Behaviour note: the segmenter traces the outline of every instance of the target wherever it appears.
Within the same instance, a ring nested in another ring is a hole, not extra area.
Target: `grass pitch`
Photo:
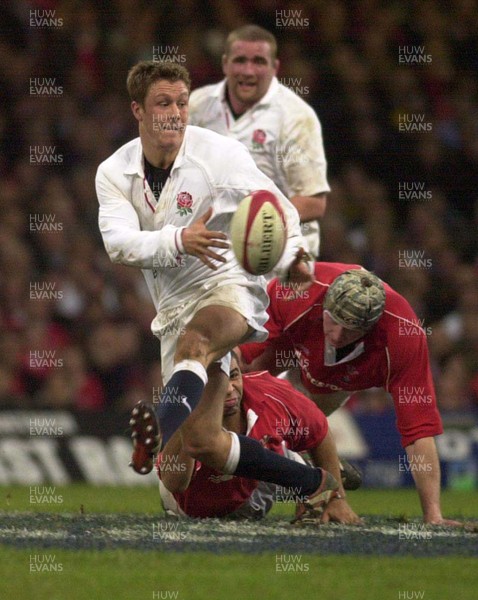
[[[19,511],[55,513],[101,513],[105,514],[118,513],[138,513],[144,515],[158,515],[162,514],[157,487],[97,487],[81,483],[64,486],[40,486],[49,502],[31,502],[35,496],[34,486],[0,486],[0,515]],[[419,517],[421,512],[418,496],[414,488],[405,489],[364,489],[348,492],[347,499],[356,512],[361,515],[381,515],[385,517]],[[444,515],[462,518],[478,519],[478,491],[458,491],[444,490],[442,494],[442,509]],[[294,511],[292,504],[276,503],[269,515],[291,517]]]
[[[0,599],[32,598],[40,600],[145,599],[176,598],[180,600],[197,599],[258,600],[325,597],[334,600],[371,600],[423,598],[427,600],[476,599],[476,557],[478,553],[478,537],[476,533],[434,528],[428,540],[428,531],[422,530],[418,539],[398,540],[399,522],[419,527],[420,508],[415,490],[359,490],[349,494],[349,502],[360,515],[367,515],[365,528],[347,528],[337,525],[323,526],[317,530],[296,530],[287,524],[294,511],[291,505],[277,504],[271,516],[260,523],[226,523],[215,520],[196,522],[186,525],[163,519],[156,488],[99,488],[81,484],[42,491],[49,502],[32,502],[30,487],[0,487]],[[474,521],[478,518],[478,493],[445,491],[442,500],[444,514]],[[155,525],[160,539],[152,539]]]
[[[332,600],[378,600],[406,598],[476,600],[476,560],[467,558],[428,559],[402,558],[323,556],[303,554],[299,562],[306,570],[278,573],[275,555],[250,556],[239,554],[219,556],[206,553],[194,554],[159,554],[128,551],[93,552],[54,551],[55,560],[64,567],[62,572],[42,573],[29,573],[30,552],[15,550],[10,552],[0,551],[0,591],[2,599],[31,598],[37,600],[147,600],[163,598],[177,598],[181,600],[287,600],[291,598],[326,598]]]

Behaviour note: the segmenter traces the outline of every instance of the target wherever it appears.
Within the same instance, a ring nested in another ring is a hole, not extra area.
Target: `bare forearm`
[[[339,493],[341,497],[345,497],[345,492],[342,485],[340,471],[340,465],[335,443],[331,432],[329,431],[323,441],[319,446],[309,450],[310,457],[314,465],[323,468],[332,474],[339,484]]]
[[[301,222],[307,222],[321,218],[324,216],[326,208],[326,194],[322,193],[314,196],[304,196],[296,195],[291,198],[291,202],[298,211]]]
[[[328,504],[320,521],[325,523],[332,521],[347,524],[361,524],[362,522],[358,515],[352,509],[345,498],[345,492],[342,484],[340,472],[340,465],[333,436],[329,431],[319,447],[309,450],[310,455],[314,465],[318,466],[330,472],[338,482],[340,498],[332,499]]]
[[[407,457],[417,490],[419,495],[422,508],[424,521],[431,524],[442,519],[440,504],[440,464],[434,438],[428,437],[417,440],[412,444],[406,447]]]
[[[272,375],[276,376],[284,370],[284,367],[277,366],[278,363],[275,349],[272,347],[267,347],[263,353],[252,360],[252,362],[248,364],[241,362],[241,368],[244,372],[248,372],[268,370]]]

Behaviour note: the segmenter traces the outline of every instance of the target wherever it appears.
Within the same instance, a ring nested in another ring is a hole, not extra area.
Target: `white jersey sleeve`
[[[154,267],[155,257],[160,249],[165,253],[177,254],[182,248],[180,237],[182,229],[171,225],[166,225],[158,231],[142,231],[137,212],[122,190],[112,182],[108,172],[115,169],[113,157],[99,166],[96,177],[96,189],[99,202],[99,226],[106,250],[112,262],[149,269]]]

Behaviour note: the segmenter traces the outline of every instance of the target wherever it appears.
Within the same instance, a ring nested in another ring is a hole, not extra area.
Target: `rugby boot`
[[[133,451],[130,465],[138,474],[145,475],[151,472],[153,468],[155,456],[161,445],[161,436],[158,423],[152,406],[142,402],[138,402],[131,412],[131,417],[129,423],[132,431],[131,436],[133,443]]]

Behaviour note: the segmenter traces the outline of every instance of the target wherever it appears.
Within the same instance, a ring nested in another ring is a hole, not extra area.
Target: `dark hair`
[[[172,82],[183,81],[186,85],[189,92],[191,85],[190,76],[186,68],[179,64],[168,61],[140,61],[130,69],[127,78],[127,89],[131,100],[135,101],[144,106],[144,101],[151,85],[157,81],[163,79]]]
[[[240,27],[232,31],[228,36],[225,43],[225,47],[224,51],[226,56],[230,54],[232,44],[236,41],[263,41],[269,43],[271,50],[271,56],[272,60],[275,60],[277,56],[277,42],[275,36],[265,29],[257,25],[249,24]]]

